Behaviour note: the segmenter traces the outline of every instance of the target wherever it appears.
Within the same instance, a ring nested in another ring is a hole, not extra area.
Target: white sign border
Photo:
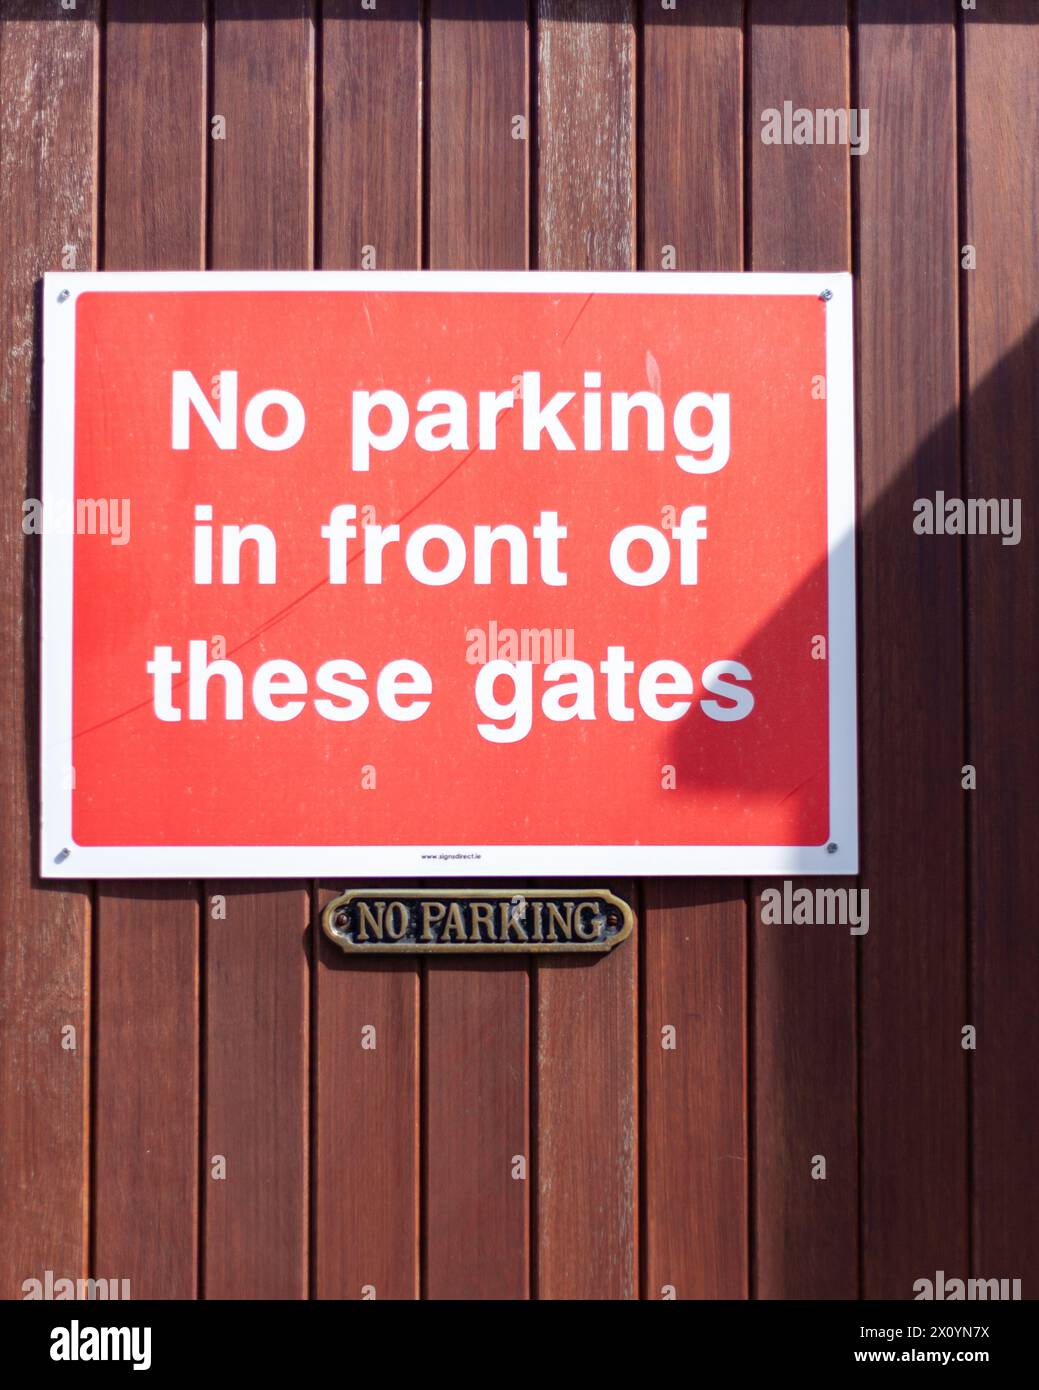
[[[475,271],[191,272],[49,272],[43,283],[43,565],[41,595],[41,736],[40,871],[44,878],[234,878],[567,876],[733,876],[855,874],[858,870],[858,827],[854,522],[855,510],[852,282],[850,273],[512,272]],[[159,293],[184,292],[353,291],[572,293],[811,296],[826,299],[830,836],[816,846],[544,845],[506,846],[78,846],[71,836],[73,535],[52,534],[45,521],[74,502],[74,389],[76,304],[80,295],[93,291]]]

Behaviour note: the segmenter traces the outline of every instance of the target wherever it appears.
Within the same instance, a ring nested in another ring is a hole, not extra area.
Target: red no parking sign
[[[565,873],[731,873],[854,870],[856,859],[850,287],[849,277],[511,274],[218,274],[48,276],[45,287],[44,696],[44,873],[74,876]]]

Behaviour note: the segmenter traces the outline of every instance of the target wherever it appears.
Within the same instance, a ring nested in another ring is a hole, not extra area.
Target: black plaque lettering
[[[478,889],[350,890],[330,902],[323,911],[324,932],[346,953],[394,954],[415,953],[456,954],[482,952],[601,952],[610,950],[630,936],[634,920],[631,907],[607,889]]]

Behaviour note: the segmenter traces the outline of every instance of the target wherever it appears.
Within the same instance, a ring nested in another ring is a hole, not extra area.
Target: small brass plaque
[[[610,950],[630,935],[633,923],[632,908],[609,891],[580,889],[394,890],[357,889],[331,900],[323,912],[323,930],[346,953],[435,953],[440,954],[512,952],[601,952]]]

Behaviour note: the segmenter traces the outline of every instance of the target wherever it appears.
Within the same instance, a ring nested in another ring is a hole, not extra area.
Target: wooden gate
[[[0,655],[2,1082],[0,1292],[13,1299],[44,1272],[130,1279],[133,1297],[211,1298],[906,1298],[936,1272],[1022,1278],[1026,1298],[1038,1290],[1039,947],[1027,885],[1037,828],[1035,479],[1039,424],[1037,189],[1039,17],[1021,0],[752,0],[396,0],[4,0],[0,45],[3,229]],[[869,932],[760,924],[758,880],[655,880],[617,885],[638,907],[636,939],[599,961],[348,963],[319,936],[317,910],[340,883],[43,884],[35,874],[38,541],[21,533],[22,500],[38,496],[39,276],[45,269],[351,268],[855,270],[860,523],[858,543],[863,875],[871,897]],[[914,535],[913,501],[945,495],[1022,498],[1023,541]],[[794,107],[869,109],[869,148],[762,143],[762,112]]]

